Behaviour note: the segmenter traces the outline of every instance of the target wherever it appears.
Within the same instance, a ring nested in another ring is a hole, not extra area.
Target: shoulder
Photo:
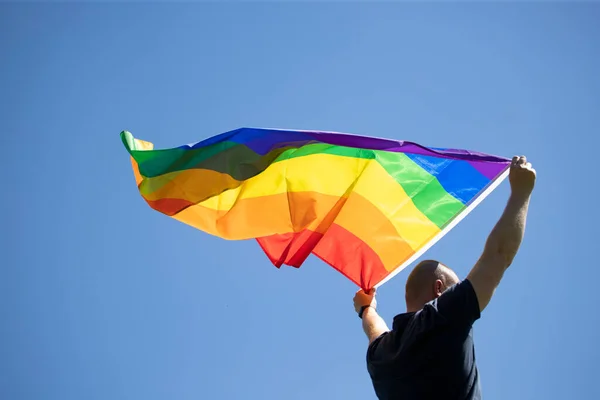
[[[476,299],[476,293],[472,283],[467,279],[465,279],[451,286],[443,292],[441,296],[434,300],[429,303],[436,303],[448,297],[462,296],[469,297]]]
[[[368,346],[367,355],[368,360],[379,360],[386,355],[388,355],[397,351],[402,342],[407,330],[410,330],[416,315],[417,315],[421,312],[412,313],[404,313],[396,315],[394,318],[391,330],[385,332],[373,340]]]
[[[383,333],[372,341],[368,346],[367,351],[367,357],[370,358],[378,352],[383,351],[390,345],[390,340],[393,335],[393,330],[391,330]]]
[[[439,297],[427,304],[445,317],[451,319],[468,321],[472,322],[480,318],[479,304],[475,290],[471,282],[467,278],[449,288]]]

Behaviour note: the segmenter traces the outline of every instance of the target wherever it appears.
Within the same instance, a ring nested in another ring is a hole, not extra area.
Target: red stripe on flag
[[[336,224],[332,224],[324,235],[308,230],[304,230],[300,232],[275,235],[256,239],[271,262],[278,268],[283,264],[299,268],[310,254],[314,254],[363,289],[368,290],[386,277],[390,273],[385,268],[378,255],[365,243],[349,231]]]
[[[279,268],[283,264],[299,268],[306,259],[311,253],[317,243],[323,236],[323,234],[315,232],[306,229],[300,232],[274,235],[257,239],[257,241],[272,263]]]
[[[154,209],[169,216],[173,216],[179,212],[190,206],[194,205],[194,203],[183,199],[171,198],[162,198],[164,199],[152,200],[146,200],[147,203]]]
[[[364,242],[349,231],[336,224],[333,224],[315,248],[313,253],[352,281],[364,290],[369,290],[386,277],[390,272],[386,270],[378,255]]]

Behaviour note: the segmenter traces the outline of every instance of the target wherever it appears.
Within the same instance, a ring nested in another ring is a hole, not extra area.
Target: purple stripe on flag
[[[334,145],[368,149],[417,154],[421,155],[478,162],[477,169],[488,178],[492,178],[507,165],[511,163],[509,159],[487,154],[458,149],[433,149],[411,142],[333,132],[289,130],[254,128],[240,128],[197,143],[188,147],[197,148],[222,141],[231,141],[243,144],[259,154],[263,155],[274,149],[292,144],[298,146],[314,142],[320,142]],[[493,164],[488,166],[489,161]]]
[[[469,164],[489,179],[492,180],[502,172],[510,163],[510,161],[500,162],[487,162],[469,161]]]

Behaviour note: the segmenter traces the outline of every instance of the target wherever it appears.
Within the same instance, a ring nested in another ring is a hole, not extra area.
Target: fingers
[[[370,290],[366,291],[362,289],[358,290],[355,295],[357,296],[360,295],[375,296],[377,291],[377,289],[375,288],[371,288]]]
[[[527,161],[527,160],[526,156],[514,156],[512,159],[511,164],[511,168],[527,169],[528,170],[534,171],[534,170],[531,163]]]
[[[517,163],[516,168],[518,168],[524,170],[528,170],[533,171],[532,163],[528,162],[519,163],[521,162]]]
[[[530,162],[528,162],[526,156],[514,156],[512,159],[511,164],[511,168],[513,171],[513,173],[520,173],[517,171],[527,171],[531,173],[535,176],[536,174],[536,170],[535,170]]]
[[[527,160],[526,156],[515,156],[512,158],[511,165],[513,167],[525,165],[527,164]]]

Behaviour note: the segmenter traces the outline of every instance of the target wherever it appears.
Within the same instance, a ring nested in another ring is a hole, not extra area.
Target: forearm
[[[483,257],[497,257],[502,260],[505,268],[509,267],[517,253],[521,244],[524,235],[529,204],[530,198],[529,194],[520,195],[513,193],[510,197],[502,215],[490,234],[486,243]]]
[[[390,331],[388,327],[384,320],[379,316],[376,310],[372,307],[367,307],[364,312],[362,319],[362,326],[365,333],[370,343],[386,331]]]
[[[535,184],[536,173],[524,156],[513,158],[509,177],[511,184],[511,195],[501,217],[487,239],[483,253],[469,274],[467,278],[472,284],[478,299],[480,312],[486,308],[507,269],[512,263],[520,247],[524,235],[529,204],[531,194]]]
[[[489,303],[506,270],[511,264],[520,246],[524,234],[529,201],[529,196],[521,196],[511,195],[506,207],[500,219],[489,235],[483,254],[467,277],[473,286],[479,302],[480,311],[484,310]]]

